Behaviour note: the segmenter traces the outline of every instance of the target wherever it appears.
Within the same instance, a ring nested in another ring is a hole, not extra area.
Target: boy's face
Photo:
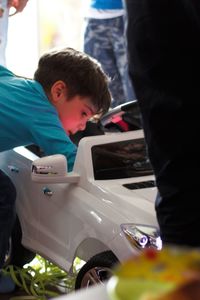
[[[75,96],[69,100],[65,100],[65,101],[58,111],[59,117],[61,121],[64,128],[68,135],[73,134],[75,134],[77,131],[84,130],[86,125],[86,122],[95,114],[94,109],[87,98],[80,97],[78,94],[77,96]]]
[[[86,123],[95,113],[95,109],[92,105],[88,97],[81,97],[79,94],[69,99],[67,97],[67,87],[63,81],[57,81],[52,85],[50,99],[52,103],[55,107],[58,113],[63,126],[68,135],[74,134],[78,131],[85,129]]]

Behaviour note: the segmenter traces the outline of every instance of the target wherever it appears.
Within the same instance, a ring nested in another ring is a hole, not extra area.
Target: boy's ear
[[[53,103],[56,103],[62,100],[66,100],[67,94],[67,89],[66,85],[63,81],[59,80],[60,81],[57,81],[52,85],[51,90],[51,99]]]

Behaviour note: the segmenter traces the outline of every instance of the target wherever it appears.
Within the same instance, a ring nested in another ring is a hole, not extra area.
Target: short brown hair
[[[71,48],[65,48],[60,50],[53,50],[41,56],[41,57],[38,63],[38,67],[34,75],[34,79],[40,83],[44,89],[46,93],[50,92],[51,87],[56,81],[61,80],[67,85],[68,89],[68,97],[70,98],[76,95],[79,95],[84,97],[88,97],[91,99],[91,103],[95,106],[97,113],[103,114],[108,111],[111,103],[111,95],[108,87],[109,79],[102,69],[100,64],[94,59],[88,55],[84,53]]]

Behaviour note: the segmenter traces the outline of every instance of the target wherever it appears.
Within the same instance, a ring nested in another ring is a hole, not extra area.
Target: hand
[[[14,7],[16,10],[16,12],[14,13],[21,12],[22,12],[26,5],[28,1],[29,0],[8,0],[8,5],[7,3],[8,8]]]

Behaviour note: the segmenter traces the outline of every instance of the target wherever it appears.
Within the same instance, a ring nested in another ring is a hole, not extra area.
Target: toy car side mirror
[[[79,181],[79,177],[81,177],[76,173],[72,172],[68,173],[67,170],[67,161],[64,155],[59,154],[53,155],[40,158],[32,162],[32,171],[31,175],[32,179],[34,182],[43,183],[75,183]]]

